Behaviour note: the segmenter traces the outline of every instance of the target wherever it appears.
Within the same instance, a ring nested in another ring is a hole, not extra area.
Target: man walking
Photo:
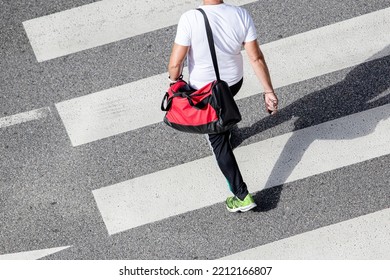
[[[251,17],[244,8],[226,4],[220,0],[204,0],[200,7],[206,13],[212,29],[221,79],[227,82],[233,95],[237,94],[243,84],[243,59],[241,53],[242,46],[244,46],[256,75],[263,87],[265,104],[267,110],[272,114],[277,112],[278,99],[274,92],[266,62],[258,44],[256,30]],[[209,48],[203,15],[198,10],[190,10],[183,14],[179,21],[175,40],[170,58],[168,69],[170,83],[175,82],[180,77],[184,61],[186,57],[189,71],[189,83],[195,90],[216,79]],[[243,212],[253,209],[256,205],[243,179],[230,144],[230,131],[219,134],[210,134],[208,137],[220,169],[226,178],[229,186],[234,196],[226,199],[226,207],[231,212]]]

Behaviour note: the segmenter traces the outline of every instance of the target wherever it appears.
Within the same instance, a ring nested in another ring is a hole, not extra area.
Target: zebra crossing
[[[58,13],[38,18],[23,22],[24,26],[34,50],[36,57],[39,62],[51,59],[76,52],[128,38],[165,27],[177,24],[182,12],[191,9],[199,4],[198,0],[185,1],[177,0],[165,1],[157,0],[134,4],[126,0],[100,1]],[[234,5],[243,5],[256,1],[252,0],[233,0],[229,2]]]
[[[373,59],[390,55],[390,50],[385,49],[390,43],[389,38],[383,38],[383,30],[390,25],[390,9],[385,9],[342,22],[266,44],[262,47],[267,59],[269,66],[273,70],[273,79],[274,87],[277,88],[362,63]],[[160,122],[163,116],[161,111],[150,112],[143,109],[149,106],[159,108],[161,100],[157,99],[159,86],[166,83],[167,72],[158,75],[120,86],[58,103],[56,107],[64,123],[73,146],[81,145],[86,143]],[[257,77],[253,73],[247,58],[245,64],[244,72],[247,73],[246,80],[239,99],[251,96],[259,93]],[[303,51],[307,49],[313,50],[310,55]],[[333,57],[334,61],[328,59],[328,57]]]
[[[390,131],[390,106],[387,105],[300,130],[261,141],[235,150],[235,154],[241,161],[240,169],[249,186],[254,186],[258,192],[265,188],[273,187],[335,169],[384,155],[390,154],[390,148],[388,144],[388,131]],[[228,190],[212,187],[224,185],[224,180],[220,176],[212,156],[205,158],[110,186],[94,190],[93,193],[99,209],[106,224],[109,234],[115,233],[185,212],[214,204],[216,197],[225,197],[229,195]],[[149,203],[159,209],[158,213],[148,213]],[[140,200],[133,203],[133,197],[147,197],[146,201]],[[180,201],[180,197],[193,197],[191,201]],[[202,197],[205,192],[211,195],[206,198]],[[185,178],[175,174],[186,174]],[[376,131],[371,131],[374,126]],[[335,161],[337,157],[341,158]]]
[[[359,15],[347,16],[320,27],[313,25],[309,30],[265,43],[263,47],[275,86],[280,94],[282,108],[275,119],[258,112],[261,105],[259,85],[247,62],[245,66],[245,83],[238,97],[244,119],[235,133],[237,142],[236,155],[245,178],[259,205],[258,211],[234,216],[226,213],[222,202],[229,193],[206,144],[201,137],[179,134],[163,126],[159,105],[167,75],[159,71],[143,78],[102,90],[59,101],[25,114],[0,118],[0,128],[6,132],[34,126],[46,131],[45,124],[55,128],[55,136],[47,139],[62,149],[61,156],[46,159],[55,169],[49,183],[36,179],[31,185],[31,193],[51,197],[63,197],[60,207],[47,221],[39,215],[51,211],[35,201],[36,212],[32,214],[22,208],[1,216],[3,227],[0,245],[0,259],[29,258],[71,259],[76,258],[204,259],[229,258],[243,259],[292,258],[389,258],[389,198],[387,165],[390,152],[388,143],[390,127],[389,84],[386,74],[390,67],[390,3],[384,2],[369,11],[362,9]],[[178,1],[170,4],[168,14],[160,1],[128,4],[132,1],[117,0],[95,2],[22,22],[38,64],[53,63],[66,56],[87,55],[91,49],[108,48],[120,40],[142,40],[143,34],[162,30],[175,24],[181,12],[197,6],[199,1]],[[6,226],[15,214],[25,213],[40,225],[62,227],[68,227],[60,238],[56,230],[40,238],[43,226],[37,229],[31,238],[16,221],[11,223],[18,233]],[[258,24],[257,12],[264,7],[262,3],[248,0],[226,2],[247,7]],[[1,181],[4,197],[18,199],[21,194],[7,195],[10,189]],[[7,178],[7,183],[15,187],[20,181]],[[24,190],[30,191],[29,179],[26,174]],[[366,232],[355,239],[346,237],[355,233]],[[54,184],[70,185],[68,190],[63,190]],[[235,232],[246,222],[246,232]],[[309,241],[308,245],[301,250],[295,249]],[[4,210],[13,209],[9,201]],[[147,18],[144,25],[135,24]],[[368,246],[359,246],[369,239]],[[341,232],[343,238],[335,238]],[[57,202],[50,202],[56,208]]]

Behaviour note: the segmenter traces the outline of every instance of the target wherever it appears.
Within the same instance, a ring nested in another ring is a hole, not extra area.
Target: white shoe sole
[[[231,209],[226,205],[227,210],[230,212],[236,212],[240,211],[241,212],[245,212],[250,210],[256,207],[257,205],[256,203],[252,203],[246,206],[233,209]]]

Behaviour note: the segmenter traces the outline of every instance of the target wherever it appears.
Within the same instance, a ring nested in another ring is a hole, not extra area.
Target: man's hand
[[[265,92],[264,95],[265,106],[268,113],[272,114],[272,115],[277,113],[278,105],[278,99],[275,93],[273,92]]]

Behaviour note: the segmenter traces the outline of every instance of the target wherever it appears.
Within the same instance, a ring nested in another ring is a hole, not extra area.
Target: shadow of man
[[[359,65],[351,70],[343,81],[318,91],[311,93],[282,109],[274,116],[268,116],[249,127],[240,128],[232,132],[236,135],[231,144],[235,148],[244,140],[265,130],[289,120],[295,118],[293,133],[285,145],[281,154],[273,168],[265,186],[275,186],[263,190],[255,195],[255,199],[258,204],[258,211],[268,211],[277,207],[281,193],[284,185],[272,185],[273,181],[285,183],[288,178],[301,159],[304,153],[314,140],[327,139],[350,139],[364,136],[372,133],[380,120],[374,118],[363,125],[351,127],[351,129],[343,130],[335,128],[335,133],[305,134],[304,138],[298,138],[296,131],[308,127],[381,106],[390,103],[389,89],[390,85],[390,45],[378,53],[373,56],[373,60]],[[390,109],[382,115],[382,119],[390,117]],[[375,57],[383,57],[378,59]]]

